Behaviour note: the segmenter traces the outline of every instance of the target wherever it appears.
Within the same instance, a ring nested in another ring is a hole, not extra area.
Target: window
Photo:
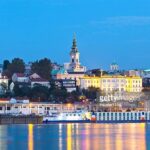
[[[8,107],[5,109],[9,110],[12,108]]]

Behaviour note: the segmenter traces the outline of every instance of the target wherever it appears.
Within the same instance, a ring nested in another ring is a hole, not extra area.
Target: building
[[[150,89],[150,74],[149,74],[143,77],[143,88],[146,89]]]
[[[24,74],[20,73],[14,73],[12,77],[12,83],[10,85],[10,91],[13,92],[14,87],[16,83],[17,83],[17,84],[20,88],[24,86],[27,86],[32,88],[38,85],[46,86],[46,87],[50,88],[50,82],[47,80],[42,78],[37,74],[35,73],[29,76],[25,76]]]
[[[25,75],[30,75],[31,74],[31,70],[32,62],[27,63],[29,64],[25,64]]]
[[[143,88],[142,83],[142,78],[138,76],[133,76],[131,77],[126,77],[126,91],[129,92],[141,92]]]
[[[106,76],[102,76],[101,79],[100,86],[102,91],[107,92],[105,93],[110,92],[117,91],[122,92],[126,90],[126,80],[124,76],[118,75],[115,76],[115,75],[110,76],[110,75]]]
[[[66,63],[64,64],[64,68],[69,72],[80,72],[85,73],[86,71],[86,67],[81,65],[80,60],[80,54],[77,47],[76,37],[74,35],[72,47],[70,53],[70,63]]]
[[[26,76],[22,73],[14,73],[12,76],[12,81],[15,82],[29,82],[29,77]]]
[[[90,87],[100,88],[100,80],[101,82],[100,77],[90,76],[84,76],[84,77],[80,79],[80,84],[81,82],[80,88],[83,89],[88,89]]]
[[[69,92],[76,91],[77,90],[76,81],[77,80],[67,79],[59,79],[55,80],[55,85],[60,88],[65,87],[68,93]]]
[[[106,92],[118,91],[119,92],[141,92],[142,90],[142,78],[138,76],[134,76],[132,77],[117,75],[119,76],[102,76],[101,79],[101,89]]]
[[[113,62],[110,66],[110,70],[113,72],[115,72],[119,70],[119,65],[117,63]]]
[[[29,76],[29,77],[31,85],[31,89],[32,88],[37,85],[40,85],[45,86],[49,88],[50,88],[50,82],[47,80],[42,78],[37,74],[35,73]]]
[[[129,76],[142,76],[143,72],[142,74],[142,70],[127,70],[129,71],[125,71],[124,74],[124,75]]]
[[[0,94],[1,94],[5,93],[8,88],[8,83],[9,79],[5,76],[3,76],[0,72]]]
[[[81,83],[80,88],[83,89],[88,89],[90,87],[100,88],[103,91],[107,93],[112,93],[113,91],[120,92],[141,92],[142,90],[142,78],[137,76],[133,77],[130,77],[118,75],[114,75],[110,76],[111,75],[104,75],[106,76],[96,77],[90,76],[81,78]]]
[[[62,68],[63,66],[60,65],[55,62],[54,61],[51,65],[53,70],[58,70]]]
[[[70,62],[68,63],[64,63],[64,66],[59,69],[53,69],[52,72],[52,78],[55,79],[63,80],[65,79],[72,80],[76,80],[77,87],[78,86],[80,86],[80,78],[84,77],[86,71],[86,67],[82,66],[80,63],[80,54],[78,50],[75,36],[74,35],[72,47],[70,53]]]

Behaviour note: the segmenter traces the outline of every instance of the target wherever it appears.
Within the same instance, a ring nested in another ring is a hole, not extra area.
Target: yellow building
[[[89,76],[85,76],[81,78],[80,79],[80,88],[83,89],[88,89],[90,87],[100,88],[100,77]]]
[[[142,78],[137,76],[133,76],[135,77],[126,77],[126,91],[129,92],[141,92],[142,90]]]
[[[101,90],[107,93],[108,92],[117,91],[122,92],[126,90],[126,80],[124,76],[119,76],[121,75],[117,76],[119,75],[116,76],[112,75],[114,76],[106,75],[108,76],[104,76],[100,77],[101,80],[100,85],[101,83],[100,88]]]
[[[103,91],[107,93],[115,91],[122,92],[141,92],[142,90],[142,78],[140,77],[134,76],[136,77],[130,77],[118,75],[106,75],[104,76],[98,77],[88,76],[82,77],[80,80],[81,86],[80,84],[81,89],[88,89],[90,87],[100,88]]]

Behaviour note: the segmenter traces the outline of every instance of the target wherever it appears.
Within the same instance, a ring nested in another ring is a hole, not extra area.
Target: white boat
[[[67,112],[69,113],[65,112],[61,112],[63,113],[53,113],[49,115],[43,117],[43,122],[47,123],[48,122],[89,122],[91,119],[91,113],[89,112]]]
[[[89,122],[106,123],[125,123],[132,122],[136,123],[141,122],[150,122],[150,112],[144,111],[138,112],[132,111],[134,112],[77,112],[63,113],[53,114],[48,116],[44,116],[43,118],[43,122],[47,123],[50,122]]]

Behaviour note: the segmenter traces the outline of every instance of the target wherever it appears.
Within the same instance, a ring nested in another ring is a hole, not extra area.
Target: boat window
[[[80,114],[77,115],[80,116]]]
[[[0,110],[2,110],[2,107],[0,107]]]
[[[54,110],[57,110],[56,106],[55,108],[54,106]]]
[[[76,116],[76,114],[73,115]]]
[[[144,115],[144,112],[142,112],[142,115]]]
[[[65,115],[68,116],[68,114]]]
[[[10,110],[12,108],[8,107],[7,106],[7,110]]]

